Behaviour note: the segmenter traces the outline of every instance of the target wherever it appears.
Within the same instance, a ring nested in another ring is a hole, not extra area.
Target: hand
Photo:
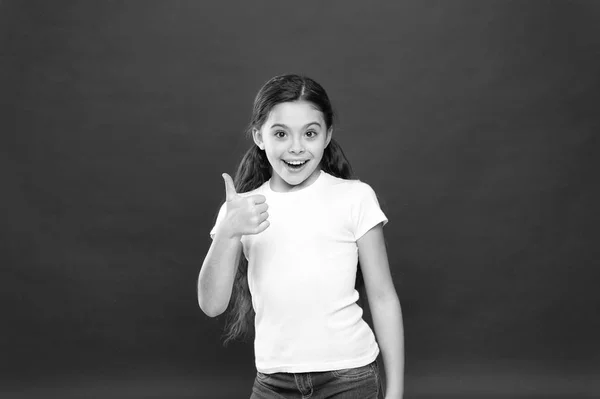
[[[403,389],[398,392],[399,391],[387,391],[385,395],[385,399],[403,399]]]
[[[266,198],[262,195],[255,195],[244,197],[237,194],[231,177],[227,173],[223,173],[223,178],[225,183],[226,197],[226,214],[225,219],[221,225],[225,230],[227,235],[233,238],[241,238],[242,235],[251,235],[258,234],[265,230],[269,225]]]

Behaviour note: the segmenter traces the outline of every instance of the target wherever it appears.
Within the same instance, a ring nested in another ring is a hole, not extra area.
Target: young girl
[[[213,240],[199,273],[198,299],[201,309],[209,316],[214,317],[231,308],[226,341],[245,335],[254,327],[256,376],[250,399],[293,398],[345,398],[364,399],[377,398],[380,390],[377,356],[381,350],[385,368],[387,399],[402,399],[404,366],[403,327],[400,304],[391,278],[382,228],[387,221],[370,186],[352,178],[351,168],[339,145],[333,139],[333,111],[326,92],[319,84],[309,78],[295,75],[273,77],[260,90],[256,97],[249,132],[255,142],[239,164],[234,183],[229,175],[224,174],[226,201],[221,208],[211,235]],[[369,326],[362,318],[363,310],[357,303],[363,283],[366,289],[377,340]]]

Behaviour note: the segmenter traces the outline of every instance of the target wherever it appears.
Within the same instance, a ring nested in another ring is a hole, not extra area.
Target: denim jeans
[[[347,369],[322,372],[288,373],[281,373],[265,374],[257,372],[250,399],[374,399],[378,399],[380,383],[379,369],[376,361],[365,366]]]

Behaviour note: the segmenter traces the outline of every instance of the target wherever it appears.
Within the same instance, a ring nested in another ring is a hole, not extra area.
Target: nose
[[[291,153],[297,154],[305,152],[304,151],[304,147],[301,139],[299,138],[293,138],[293,139],[288,150]]]

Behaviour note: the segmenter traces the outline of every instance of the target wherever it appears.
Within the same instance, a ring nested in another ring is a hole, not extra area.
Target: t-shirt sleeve
[[[223,203],[220,208],[217,217],[216,221],[213,227],[210,232],[210,236],[212,240],[213,239],[217,228],[224,218],[225,216],[226,210],[225,203]]]
[[[387,224],[388,220],[386,216],[381,209],[376,195],[373,189],[366,183],[361,182],[356,186],[357,195],[357,199],[354,205],[352,214],[354,229],[354,234],[356,241],[360,238],[372,228],[380,223]]]

